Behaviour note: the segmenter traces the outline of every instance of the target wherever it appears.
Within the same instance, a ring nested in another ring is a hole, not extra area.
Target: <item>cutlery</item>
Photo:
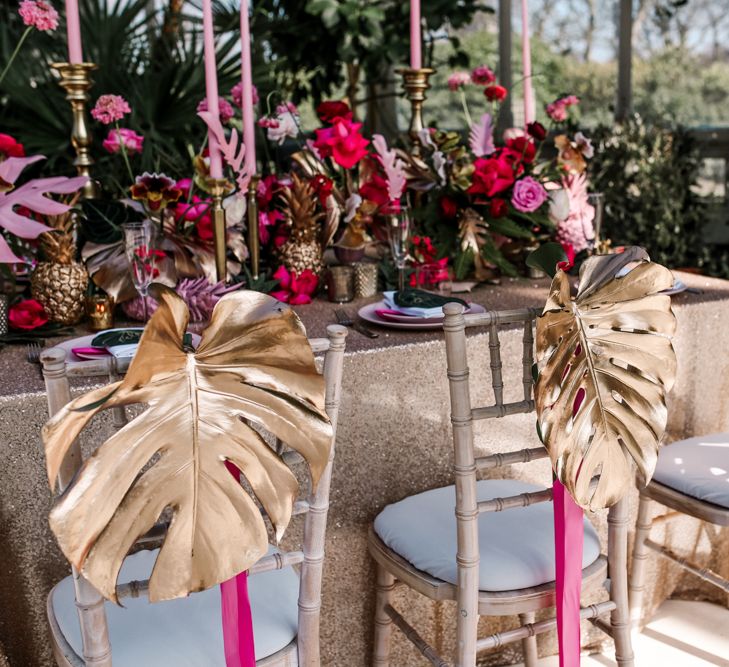
[[[26,354],[27,360],[31,363],[40,363],[40,355],[43,349],[43,347],[39,343],[33,342],[35,343],[29,343],[26,348]]]
[[[361,334],[371,338],[377,338],[379,334],[371,330],[358,321],[356,321],[343,309],[335,309],[335,315],[337,320],[340,325],[346,326],[352,328]]]

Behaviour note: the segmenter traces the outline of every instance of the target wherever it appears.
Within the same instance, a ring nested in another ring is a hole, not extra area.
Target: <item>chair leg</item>
[[[392,620],[385,610],[385,606],[390,603],[391,595],[395,585],[395,577],[381,565],[377,564],[377,571],[374,650],[373,655],[373,667],[389,667],[392,627]]]
[[[628,498],[623,498],[610,509],[608,519],[608,572],[610,579],[610,597],[616,604],[616,609],[611,612],[611,623],[618,667],[634,667],[634,657],[633,653],[630,626],[628,590],[627,553],[628,521]]]
[[[630,618],[632,627],[637,628],[641,622],[645,584],[645,566],[649,554],[645,542],[650,532],[651,524],[649,519],[651,500],[641,495],[638,513],[633,550],[630,580]]]
[[[538,662],[537,640],[536,635],[532,635],[522,640],[522,647],[525,667],[536,667]],[[535,619],[535,612],[527,612],[518,615],[522,625],[534,623]]]

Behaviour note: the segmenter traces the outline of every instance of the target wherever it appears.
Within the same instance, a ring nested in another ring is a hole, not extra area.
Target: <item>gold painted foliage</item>
[[[581,507],[594,510],[612,505],[634,486],[635,466],[646,483],[651,479],[656,464],[658,447],[666,427],[667,413],[665,398],[675,379],[676,359],[671,340],[676,327],[669,296],[659,293],[673,286],[673,275],[661,265],[650,262],[642,248],[632,248],[621,255],[592,256],[582,265],[578,294],[572,298],[567,275],[561,270],[555,275],[543,313],[537,321],[537,358],[539,373],[535,393],[540,433],[558,477]],[[615,277],[620,270],[636,260],[638,264],[622,277]],[[597,487],[591,492],[589,487],[592,477],[599,477]]]
[[[183,300],[172,291],[159,285],[159,307],[145,329],[136,355],[123,381],[94,390],[68,404],[43,429],[49,480],[53,488],[62,460],[76,436],[99,410],[138,403],[147,404],[146,410],[103,443],[88,460],[52,510],[49,521],[64,554],[105,597],[116,601],[116,581],[121,564],[133,542],[152,527],[166,508],[171,508],[172,520],[151,576],[149,594],[151,601],[180,597],[222,582],[249,568],[268,550],[267,530],[259,507],[225,466],[228,461],[240,469],[281,537],[289,522],[298,486],[293,472],[245,420],[258,424],[304,456],[315,485],[327,463],[334,433],[324,408],[324,384],[302,326],[294,312],[267,295],[242,290],[222,297],[195,353],[183,347],[189,312]]]

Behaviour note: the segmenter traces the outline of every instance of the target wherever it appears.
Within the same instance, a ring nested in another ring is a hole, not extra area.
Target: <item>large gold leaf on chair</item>
[[[572,299],[567,275],[560,269],[555,275],[544,311],[537,321],[537,358],[539,373],[535,392],[539,429],[557,475],[579,505],[593,510],[613,505],[633,486],[636,467],[646,483],[651,478],[656,464],[658,446],[666,427],[667,415],[665,396],[673,385],[676,369],[676,360],[670,337],[675,329],[675,320],[670,307],[670,297],[659,293],[673,285],[672,273],[663,266],[648,261],[644,251],[635,247],[622,255],[593,256],[582,265],[578,294]],[[615,277],[619,270],[637,259],[640,263],[622,277]],[[596,489],[590,490],[590,480],[597,475],[599,479]]]
[[[226,460],[240,469],[281,537],[290,519],[298,484],[288,466],[244,420],[260,425],[300,453],[308,462],[315,485],[328,462],[333,433],[324,407],[324,385],[300,321],[292,310],[268,296],[254,292],[232,292],[221,299],[195,353],[183,347],[189,313],[185,304],[171,289],[159,288],[159,307],[146,327],[136,355],[123,381],[92,391],[68,404],[43,429],[50,483],[53,487],[64,455],[80,431],[98,410],[137,403],[148,404],[145,411],[102,444],[84,465],[51,512],[50,524],[65,555],[105,597],[116,600],[116,579],[125,556],[135,540],[149,530],[167,507],[173,515],[150,580],[149,598],[153,601],[180,597],[226,580],[254,564],[268,550],[267,530],[259,507],[226,468]]]

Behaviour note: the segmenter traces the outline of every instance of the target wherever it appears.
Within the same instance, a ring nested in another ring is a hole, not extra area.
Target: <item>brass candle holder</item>
[[[73,119],[71,141],[76,153],[76,157],[73,163],[77,170],[78,175],[87,177],[87,182],[82,191],[84,198],[93,198],[99,196],[99,184],[92,179],[90,169],[94,162],[90,153],[90,149],[92,141],[88,126],[86,114],[86,105],[89,100],[89,91],[92,85],[91,72],[98,67],[92,63],[55,63],[50,66],[58,72],[60,77],[59,84],[66,92],[66,98],[71,106]]]
[[[259,278],[260,265],[260,256],[259,225],[257,201],[257,188],[259,180],[259,176],[253,175],[250,180],[247,195],[247,217],[248,239],[248,246],[251,268],[251,276],[255,279]]]
[[[412,151],[413,155],[419,156],[421,147],[419,136],[419,132],[425,127],[422,114],[424,101],[426,100],[426,91],[430,88],[429,79],[436,71],[429,68],[411,69],[413,68],[404,68],[396,71],[403,76],[403,87],[411,106],[411,113],[409,129],[409,133],[412,143]]]
[[[228,185],[228,181],[223,178],[208,178],[207,183],[209,191],[212,197],[212,203],[211,214],[213,226],[214,243],[216,272],[217,280],[225,282],[227,279],[227,236],[226,213],[223,207],[222,201]]]

